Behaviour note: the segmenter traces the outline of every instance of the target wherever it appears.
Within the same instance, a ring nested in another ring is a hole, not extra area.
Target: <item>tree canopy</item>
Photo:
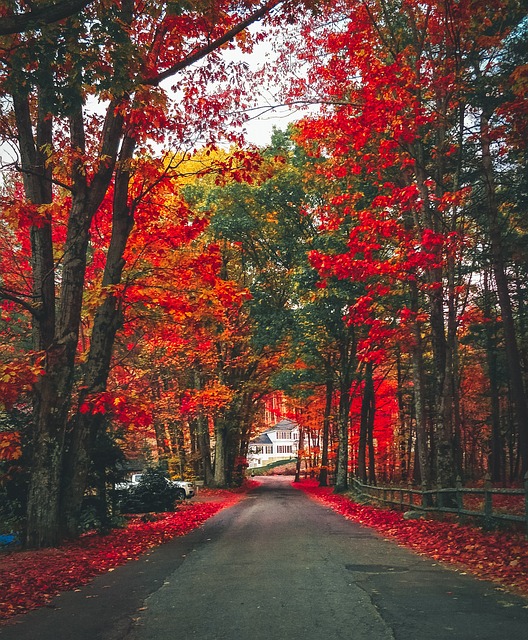
[[[293,417],[301,427],[300,457],[307,471],[344,490],[352,473],[368,481],[394,481],[452,488],[457,479],[520,482],[528,470],[528,358],[526,292],[527,114],[526,3],[518,0],[485,3],[478,0],[329,0],[325,2],[148,2],[95,0],[75,3],[2,3],[0,25],[0,131],[4,168],[0,224],[0,438],[1,492],[13,492],[28,546],[48,546],[79,534],[83,501],[88,488],[106,500],[119,449],[129,458],[156,460],[173,475],[199,477],[208,485],[227,486],[243,479],[250,440],[270,418]],[[259,149],[245,145],[241,131],[259,84],[268,82],[285,105],[310,105],[310,111]],[[266,37],[277,53],[270,68],[250,69],[243,56]],[[236,48],[236,60],[223,54]]]

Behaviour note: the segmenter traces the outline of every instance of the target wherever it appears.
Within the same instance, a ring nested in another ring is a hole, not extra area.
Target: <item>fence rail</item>
[[[523,523],[528,537],[528,472],[524,479],[524,488],[515,489],[501,488],[493,488],[490,479],[486,478],[483,488],[465,488],[458,478],[455,487],[428,490],[409,487],[383,486],[376,486],[361,483],[357,478],[352,478],[351,485],[359,494],[372,498],[382,503],[398,507],[402,510],[406,508],[422,512],[454,513],[460,516],[474,517],[481,520],[486,528],[491,528],[499,522],[504,521]],[[498,512],[495,498],[499,496],[519,496],[515,506],[505,504]]]

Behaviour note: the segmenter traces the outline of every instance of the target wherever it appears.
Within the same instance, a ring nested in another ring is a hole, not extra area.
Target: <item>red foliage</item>
[[[0,557],[0,582],[2,589],[0,604],[0,619],[6,619],[49,603],[59,592],[73,589],[87,583],[94,577],[138,557],[148,549],[156,546],[175,536],[184,535],[197,527],[224,507],[232,505],[240,499],[242,492],[207,490],[208,501],[181,505],[177,512],[158,514],[157,519],[151,522],[143,522],[140,516],[131,518],[126,528],[112,531],[108,536],[92,533],[85,534],[78,541],[67,543],[60,548],[15,552]]]
[[[19,432],[10,432],[0,431],[0,460],[4,460],[10,461],[19,459],[22,455]]]
[[[405,520],[401,512],[357,504],[345,495],[333,494],[332,489],[319,487],[315,481],[307,480],[293,485],[347,518],[368,526],[403,545],[411,548],[421,554],[427,555],[439,561],[454,564],[480,578],[495,582],[524,596],[528,596],[528,541],[521,534],[501,532],[485,532],[478,528],[451,522],[421,519],[417,520]]]

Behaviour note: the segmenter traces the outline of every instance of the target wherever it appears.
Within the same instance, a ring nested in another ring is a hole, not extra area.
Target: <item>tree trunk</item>
[[[213,486],[222,488],[227,487],[228,481],[227,469],[228,461],[228,431],[225,419],[223,417],[218,419],[215,428],[215,448],[213,474]]]
[[[79,396],[79,407],[91,396],[106,391],[116,333],[122,324],[121,304],[111,287],[120,284],[125,263],[123,256],[134,223],[133,214],[128,202],[128,190],[130,179],[130,172],[127,168],[135,147],[135,141],[125,137],[120,154],[120,168],[116,175],[113,208],[112,233],[103,276],[102,287],[103,302],[96,312],[91,336],[89,352],[82,380],[82,390]],[[68,537],[75,537],[78,533],[78,525],[86,483],[92,456],[92,449],[102,422],[97,414],[92,416],[91,412],[82,413],[78,411],[69,422],[67,447],[64,468],[64,483],[61,508],[63,534]]]
[[[348,488],[349,440],[350,416],[351,399],[350,394],[356,363],[356,340],[355,329],[352,325],[346,329],[344,334],[338,344],[339,352],[339,404],[337,426],[338,448],[336,466],[336,474],[335,491],[344,491]]]
[[[399,444],[398,449],[398,455],[400,466],[400,477],[403,482],[408,480],[410,472],[410,457],[408,447],[408,443],[412,440],[411,436],[412,428],[412,421],[409,417],[409,428],[407,431],[406,419],[406,415],[403,390],[403,382],[402,361],[399,346],[396,354],[397,374],[397,390],[396,395],[398,407]]]
[[[367,382],[367,373],[366,371],[365,376],[362,399],[359,436],[358,453],[358,460],[357,464],[358,468],[358,476],[361,482],[365,484],[368,478],[367,473],[367,443],[368,425],[370,402],[369,392]],[[372,366],[369,362],[367,369]]]
[[[213,482],[214,478],[213,468],[211,458],[211,453],[209,431],[207,422],[201,415],[196,418],[196,427],[198,436],[198,440],[202,463],[202,468],[204,484],[206,486],[211,486]]]
[[[505,480],[505,476],[502,463],[504,455],[501,432],[500,402],[499,383],[499,373],[497,347],[496,324],[491,321],[492,317],[492,309],[491,292],[489,286],[489,277],[487,271],[484,275],[484,311],[485,317],[491,320],[485,324],[485,337],[487,368],[489,380],[490,406],[490,416],[492,429],[489,462],[489,470],[492,482],[499,482]]]
[[[375,394],[373,376],[373,367],[370,361],[367,365],[365,385],[365,392],[368,400],[367,413],[367,436],[368,458],[369,462],[368,469],[368,479],[371,484],[375,485],[377,481],[376,476],[375,459],[374,436],[375,408]]]
[[[433,356],[433,412],[436,473],[436,482],[440,487],[450,486],[454,468],[452,445],[452,423],[453,411],[447,369],[450,357],[445,329],[443,265],[442,245],[438,244],[429,249],[435,257],[436,265],[424,268],[428,290],[429,316],[431,331],[431,341]],[[427,229],[435,233],[444,233],[445,229],[440,214],[432,204],[427,182],[425,149],[421,143],[416,148],[417,158],[415,165],[416,182],[422,199],[420,217],[415,213],[415,230],[422,232]],[[435,132],[436,136],[437,154],[435,161],[435,197],[440,198],[444,192],[445,173],[443,149],[445,141],[445,129],[441,125]],[[440,94],[437,98],[439,113],[445,112],[446,103]]]
[[[421,483],[428,488],[431,486],[431,476],[428,462],[429,458],[427,431],[426,408],[425,375],[425,368],[423,354],[423,342],[421,331],[420,323],[416,321],[412,324],[413,334],[413,342],[411,347],[414,389],[414,396],[416,427],[416,450],[419,466]],[[415,283],[411,282],[410,289],[411,309],[416,313],[418,309],[418,291]]]
[[[338,448],[337,461],[336,480],[335,487],[336,491],[345,491],[348,487],[348,466],[349,454],[348,450],[349,436],[350,410],[350,399],[349,395],[350,389],[350,385],[342,386],[340,393],[339,409],[338,424]]]
[[[91,188],[87,191],[84,173],[79,169],[75,178],[76,187],[68,221],[68,229],[62,263],[60,304],[53,344],[48,348],[45,370],[37,389],[37,409],[35,413],[35,436],[33,444],[33,460],[28,494],[27,531],[27,545],[34,547],[52,546],[59,542],[61,535],[61,524],[59,518],[64,458],[64,449],[66,426],[70,409],[83,294],[88,244],[88,231],[93,217],[105,194],[112,175],[122,127],[122,117],[114,114],[115,102],[108,112],[102,148],[102,153],[110,158],[94,177]],[[78,118],[72,120],[72,139],[80,143],[82,124],[82,114],[78,114]]]
[[[302,462],[301,453],[304,449],[304,445],[305,433],[303,428],[299,427],[298,455],[297,457],[295,477],[294,478],[294,482],[300,482],[301,462]]]
[[[201,412],[196,417],[194,424],[197,436],[198,445],[201,457],[203,478],[205,487],[214,485],[214,472],[211,457],[211,452],[209,428],[208,422]],[[194,387],[197,391],[202,389],[202,381],[199,369],[195,368],[193,373],[194,379]]]
[[[32,470],[28,493],[26,544],[31,547],[52,546],[59,542],[58,526],[60,486],[60,467],[62,459],[64,438],[64,426],[61,422],[57,405],[57,389],[68,385],[61,372],[54,370],[63,357],[63,348],[55,343],[55,288],[54,275],[55,269],[50,221],[45,217],[40,224],[31,227],[30,236],[32,253],[33,301],[36,311],[33,318],[33,341],[35,350],[47,350],[45,365],[46,372],[35,385],[33,412],[33,427],[31,437],[31,462]],[[28,96],[13,92],[13,98],[24,188],[27,200],[35,206],[51,203],[52,199],[50,173],[41,150],[48,144],[51,149],[52,139],[52,119],[47,117],[42,104],[45,96],[41,90],[37,110],[37,140],[34,140]],[[42,73],[49,75],[49,69],[45,68]],[[50,81],[50,91],[54,84]],[[18,84],[14,76],[13,83]]]
[[[330,425],[332,408],[333,392],[333,377],[331,372],[327,372],[327,378],[325,388],[325,405],[323,421],[323,431],[321,457],[321,468],[319,476],[319,486],[328,486],[328,474],[329,452],[329,445]]]

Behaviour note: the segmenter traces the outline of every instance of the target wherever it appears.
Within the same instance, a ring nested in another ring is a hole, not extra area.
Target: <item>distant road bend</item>
[[[238,504],[217,514],[198,530],[159,547],[138,562],[132,562],[98,578],[78,592],[60,595],[54,609],[41,609],[22,616],[16,624],[0,628],[0,639],[12,640],[339,640],[522,640],[528,637],[528,601],[497,590],[495,586],[440,566],[327,509],[290,486],[291,478],[264,478],[261,485]]]

